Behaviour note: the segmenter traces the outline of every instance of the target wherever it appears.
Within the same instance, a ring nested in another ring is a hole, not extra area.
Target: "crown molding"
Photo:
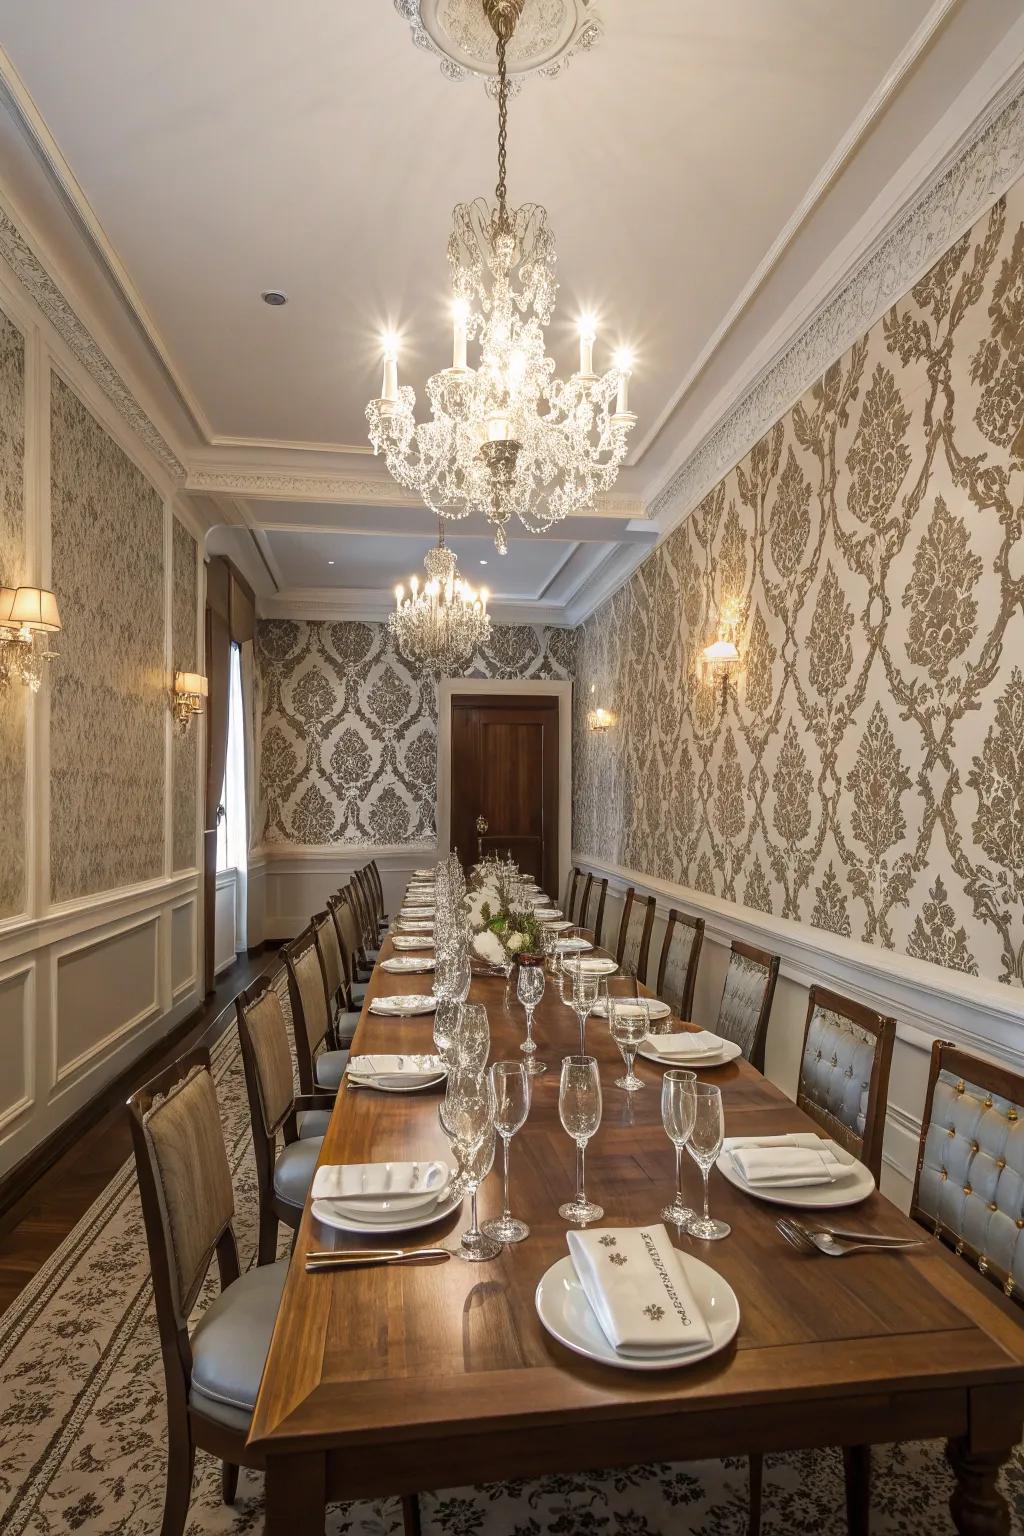
[[[956,101],[931,138],[945,141],[909,164],[871,209],[842,253],[816,276],[817,303],[806,293],[752,356],[746,369],[710,407],[693,433],[680,462],[649,498],[648,516],[660,522],[663,533],[682,520],[831,365],[925,274],[938,258],[984,214],[1024,171],[1024,23],[1017,23],[1006,43]]]
[[[257,612],[260,617],[304,621],[342,622],[346,621],[385,622],[394,610],[394,596],[384,591],[335,588],[286,588],[275,594],[257,597]],[[574,627],[562,605],[526,600],[491,600],[488,610],[493,621],[502,625],[538,625],[563,628]]]

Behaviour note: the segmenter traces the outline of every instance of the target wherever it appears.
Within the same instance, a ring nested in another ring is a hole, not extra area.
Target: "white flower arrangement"
[[[498,935],[489,929],[485,928],[473,935],[472,944],[473,953],[486,964],[504,968],[507,959],[504,947]]]
[[[513,931],[507,935],[505,942],[505,946],[509,953],[514,955],[518,953],[523,949],[527,942],[526,935],[518,931]]]

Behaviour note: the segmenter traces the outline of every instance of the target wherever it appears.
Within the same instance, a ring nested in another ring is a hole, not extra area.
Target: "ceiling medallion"
[[[589,51],[602,39],[603,23],[596,0],[523,0],[514,36],[509,38],[508,61],[511,94],[517,92],[520,78],[534,73],[550,79],[566,69],[575,55]],[[479,0],[394,0],[396,10],[409,23],[414,44],[439,59],[442,73],[450,80],[461,81],[471,76],[483,77],[490,93],[497,93],[497,72],[494,53],[494,35]]]
[[[498,65],[498,176],[495,207],[481,198],[455,207],[448,253],[454,296],[452,365],[426,380],[431,419],[417,423],[413,388],[398,383],[398,341],[387,337],[381,396],[366,406],[370,442],[397,482],[418,494],[439,517],[457,520],[481,511],[493,527],[496,547],[506,553],[508,524],[514,516],[528,532],[542,532],[572,513],[589,507],[616,482],[637,417],[627,407],[631,360],[626,352],[617,353],[614,366],[601,374],[594,371],[595,322],[586,315],[579,322],[579,370],[565,380],[555,377],[555,361],[546,354],[545,328],[552,317],[557,292],[555,243],[545,209],[532,203],[510,210],[505,199],[508,99],[506,48],[530,0],[472,0],[494,32]],[[469,365],[469,342],[478,344],[477,367]]]
[[[485,588],[477,592],[457,574],[457,560],[453,551],[446,547],[442,527],[437,547],[428,550],[424,563],[427,578],[421,589],[419,579],[413,575],[408,598],[402,585],[395,588],[396,609],[389,617],[388,623],[399,653],[412,663],[438,676],[461,672],[491,637],[491,621],[486,609],[488,594]]]

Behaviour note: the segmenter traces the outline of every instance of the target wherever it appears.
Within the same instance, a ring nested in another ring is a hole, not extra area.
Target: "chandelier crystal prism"
[[[530,533],[542,532],[575,511],[588,508],[615,483],[637,417],[628,409],[629,357],[619,354],[615,366],[598,376],[593,367],[595,330],[589,319],[581,323],[579,370],[568,379],[556,378],[554,360],[547,355],[544,329],[552,317],[557,292],[555,243],[545,209],[532,203],[510,211],[505,198],[508,103],[506,48],[522,9],[523,0],[481,0],[496,37],[498,69],[498,176],[495,207],[480,199],[455,206],[448,252],[454,295],[453,363],[427,380],[430,420],[416,422],[414,389],[398,383],[397,342],[386,345],[382,394],[366,407],[370,442],[398,483],[417,494],[440,517],[458,520],[480,511],[492,525],[498,550],[506,553],[508,524],[514,516]],[[479,343],[478,367],[468,366],[469,342]]]
[[[428,550],[424,563],[427,578],[421,589],[418,578],[412,577],[409,597],[401,584],[395,589],[396,608],[389,617],[388,623],[399,653],[416,666],[440,676],[462,671],[491,636],[491,619],[487,612],[488,593],[484,588],[478,593],[457,574],[457,560],[453,551],[446,547],[442,528],[437,547]]]

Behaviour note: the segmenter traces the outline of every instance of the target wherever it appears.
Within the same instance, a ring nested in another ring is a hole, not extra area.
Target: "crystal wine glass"
[[[527,1064],[511,1061],[500,1061],[491,1065],[489,1073],[495,1102],[494,1127],[502,1139],[504,1179],[503,1209],[500,1217],[484,1222],[481,1231],[504,1244],[519,1242],[529,1236],[529,1228],[524,1222],[512,1216],[509,1201],[509,1156],[511,1139],[524,1123],[529,1112],[531,1091],[529,1070]]]
[[[676,1174],[676,1191],[674,1201],[661,1210],[661,1220],[675,1224],[679,1232],[697,1215],[684,1201],[682,1191],[682,1153],[691,1135],[696,1114],[696,1073],[681,1069],[671,1069],[665,1073],[662,1082],[661,1109],[663,1126],[675,1150]]]
[[[443,996],[438,999],[434,1013],[433,1028],[433,1040],[438,1053],[448,1067],[455,1064],[455,1047],[458,1033],[461,1004],[453,999]]]
[[[577,961],[566,961],[565,968],[571,976],[572,988],[572,1006],[578,1018],[580,1030],[580,1055],[586,1055],[586,1024],[599,995],[601,979],[599,975],[583,966]]]
[[[722,1147],[724,1132],[724,1117],[721,1091],[717,1086],[698,1082],[695,1086],[696,1110],[693,1128],[686,1148],[690,1155],[702,1170],[704,1187],[703,1216],[693,1218],[688,1224],[687,1230],[691,1235],[704,1240],[717,1240],[729,1235],[731,1228],[727,1223],[710,1217],[708,1185],[710,1169],[716,1161]]]
[[[559,1215],[565,1220],[583,1225],[599,1219],[604,1213],[602,1208],[588,1199],[585,1192],[585,1146],[601,1124],[602,1098],[597,1060],[592,1057],[580,1055],[566,1057],[562,1063],[559,1097],[559,1115],[564,1129],[577,1144],[577,1192],[574,1198],[559,1207]]]
[[[481,1231],[478,1223],[477,1198],[479,1186],[493,1163],[495,1133],[493,1119],[495,1106],[492,1086],[487,1075],[463,1070],[449,1073],[442,1122],[452,1142],[460,1174],[471,1200],[471,1223],[455,1253],[468,1261],[476,1262],[496,1257],[502,1245]]]
[[[608,994],[608,1014],[609,1030],[623,1057],[626,1067],[625,1076],[615,1080],[615,1085],[630,1093],[644,1088],[644,1083],[633,1070],[637,1050],[649,1031],[649,1013],[647,1001],[642,997],[624,998]]]
[[[545,990],[544,970],[541,964],[520,964],[518,971],[517,995],[524,1008],[526,1019],[526,1038],[519,1048],[526,1057],[526,1071],[532,1075],[538,1075],[547,1071],[546,1064],[537,1059],[536,1046],[532,1034],[533,1015]]]
[[[490,1029],[486,1007],[477,1003],[463,1003],[460,1007],[459,1016],[454,1032],[454,1053],[457,1066],[460,1070],[478,1074],[485,1072],[490,1046]]]

